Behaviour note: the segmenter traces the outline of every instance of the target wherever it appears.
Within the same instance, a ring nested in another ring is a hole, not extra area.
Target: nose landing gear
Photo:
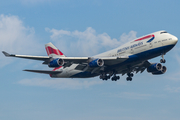
[[[159,61],[162,63],[166,63],[166,60],[164,58],[164,54],[161,55],[162,59]]]

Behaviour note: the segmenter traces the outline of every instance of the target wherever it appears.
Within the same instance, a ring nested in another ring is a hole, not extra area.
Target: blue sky
[[[167,61],[166,66],[168,70],[166,74],[159,76],[154,76],[146,72],[134,76],[132,82],[126,82],[126,76],[122,76],[120,80],[116,82],[108,81],[103,81],[98,78],[82,79],[52,79],[47,75],[30,73],[22,71],[24,69],[42,69],[49,70],[49,67],[43,65],[38,61],[25,60],[13,58],[7,58],[0,54],[0,69],[1,73],[0,86],[0,120],[42,120],[93,120],[110,120],[117,120],[121,119],[126,120],[157,120],[161,119],[168,120],[179,120],[180,116],[179,112],[180,104],[179,105],[180,97],[180,53],[179,55],[180,46],[178,42],[177,45],[164,57]],[[151,1],[137,0],[47,0],[8,0],[4,1],[0,1],[0,50],[18,54],[41,55],[46,55],[44,44],[51,42],[67,56],[91,56],[119,46],[128,41],[146,34],[161,30],[165,30],[179,38],[180,25],[179,8],[180,1],[176,0],[155,0]],[[160,57],[150,60],[152,62],[159,62]]]

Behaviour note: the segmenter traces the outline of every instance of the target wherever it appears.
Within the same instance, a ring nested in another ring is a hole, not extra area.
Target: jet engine
[[[147,72],[151,72],[152,73],[160,71],[162,69],[162,65],[159,63],[155,63],[153,64],[147,68]]]
[[[167,70],[168,69],[164,66],[163,66],[159,63],[155,63],[153,64],[147,68],[147,72],[149,72],[153,74],[153,75],[157,75],[164,74]]]
[[[100,67],[104,65],[104,61],[101,59],[96,59],[94,60],[90,62],[89,61],[89,66],[92,67]]]
[[[60,58],[58,58],[53,60],[47,65],[50,67],[59,67],[64,65],[64,60]]]
[[[164,65],[161,70],[157,72],[151,74],[155,75],[159,75],[164,74],[167,70],[167,69]]]

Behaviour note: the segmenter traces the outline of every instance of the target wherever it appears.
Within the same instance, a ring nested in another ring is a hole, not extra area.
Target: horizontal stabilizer
[[[4,51],[1,52],[7,57],[11,56],[15,56],[13,55],[12,55]]]
[[[25,71],[38,73],[49,74],[57,74],[63,72],[61,71],[52,71],[40,70],[22,70]]]

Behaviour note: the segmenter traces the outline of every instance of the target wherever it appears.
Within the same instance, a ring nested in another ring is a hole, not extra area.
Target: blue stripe
[[[150,41],[154,40],[155,37],[152,37],[151,39],[147,41],[147,43],[152,42]]]

